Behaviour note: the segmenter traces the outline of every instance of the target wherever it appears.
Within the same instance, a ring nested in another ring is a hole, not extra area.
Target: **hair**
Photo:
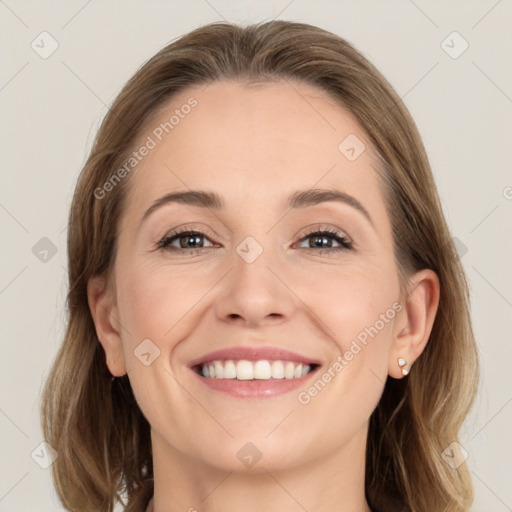
[[[317,87],[354,115],[371,140],[392,225],[396,265],[401,284],[417,270],[432,269],[440,280],[439,306],[428,343],[407,379],[388,378],[378,405],[370,417],[366,453],[365,495],[371,508],[380,512],[467,512],[474,498],[471,478],[466,463],[452,469],[440,455],[454,441],[474,402],[479,377],[478,356],[470,319],[470,298],[466,277],[448,229],[423,143],[411,115],[388,81],[356,48],[337,35],[307,24],[283,21],[272,21],[243,27],[229,23],[214,23],[198,28],[167,45],[142,66],[121,90],[102,122],[86,162],[78,178],[70,210],[67,241],[69,282],[66,333],[45,383],[41,407],[44,438],[59,454],[52,466],[53,481],[63,506],[70,511],[112,511],[118,501],[129,512],[145,510],[153,494],[154,486],[150,426],[138,406],[127,375],[112,381],[88,305],[87,284],[91,276],[111,276],[115,259],[119,223],[124,207],[130,177],[122,180],[100,200],[95,193],[127,159],[148,120],[174,96],[188,87],[222,80],[253,81],[297,81]]]

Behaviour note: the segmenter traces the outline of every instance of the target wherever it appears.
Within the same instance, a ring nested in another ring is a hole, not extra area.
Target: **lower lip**
[[[319,366],[304,376],[299,378],[289,379],[249,380],[226,379],[208,378],[203,377],[193,370],[191,370],[200,381],[211,389],[232,395],[238,398],[255,399],[269,398],[293,391],[304,386],[306,380],[316,373],[319,368]]]

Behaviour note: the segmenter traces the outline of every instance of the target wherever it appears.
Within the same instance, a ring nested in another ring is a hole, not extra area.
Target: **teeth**
[[[275,379],[283,379],[284,377],[284,367],[282,362],[280,361],[273,361],[272,364],[271,369],[272,377]]]
[[[254,378],[253,373],[254,375],[253,364],[249,361],[241,360],[237,362],[236,366],[237,380],[251,380]],[[215,378],[222,378],[222,376],[218,376],[215,374]]]
[[[214,364],[214,369],[216,378],[223,378],[224,374],[224,368],[221,362],[219,361],[215,361]]]
[[[270,362],[265,360],[256,362],[254,366],[254,379],[264,380],[268,380],[272,377],[271,368]]]
[[[294,378],[295,371],[295,367],[294,363],[290,362],[288,362],[284,368],[284,375],[286,379],[290,379]]]
[[[223,361],[217,360],[207,364],[203,364],[201,368],[201,374],[206,378],[250,380],[289,379],[300,378],[308,374],[311,369],[310,365],[305,365],[288,361],[276,361],[260,360],[255,362],[246,360],[233,361],[231,360]]]
[[[224,365],[224,370],[223,377],[226,379],[236,379],[237,375],[237,372],[236,367],[233,361],[226,361]]]

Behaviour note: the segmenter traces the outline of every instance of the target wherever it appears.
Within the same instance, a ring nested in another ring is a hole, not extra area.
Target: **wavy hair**
[[[41,422],[45,439],[59,454],[52,466],[53,481],[64,508],[76,512],[112,512],[119,501],[127,512],[144,511],[153,494],[154,483],[149,423],[139,409],[127,376],[112,381],[88,305],[87,280],[96,275],[110,276],[115,258],[117,234],[129,177],[121,181],[100,201],[95,194],[124,163],[147,122],[172,96],[190,86],[228,79],[243,81],[295,80],[318,87],[354,115],[368,135],[377,158],[384,196],[392,224],[396,262],[401,284],[416,270],[433,269],[440,281],[440,303],[429,341],[408,378],[398,380],[388,377],[381,399],[371,417],[367,440],[365,493],[371,508],[380,512],[467,512],[473,500],[473,487],[466,463],[453,470],[440,455],[455,440],[475,398],[479,373],[477,351],[471,324],[469,292],[465,274],[450,235],[429,164],[419,133],[406,107],[386,79],[356,48],[339,36],[307,24],[283,21],[272,21],[244,27],[229,23],[214,23],[198,28],[169,44],[141,66],[118,95],[99,128],[91,152],[79,176],[70,208],[67,243],[69,280],[66,333],[45,383],[41,405]]]

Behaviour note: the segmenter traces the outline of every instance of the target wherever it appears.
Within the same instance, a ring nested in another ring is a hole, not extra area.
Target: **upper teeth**
[[[203,364],[201,368],[202,374],[205,378],[210,378],[248,380],[258,379],[259,380],[280,379],[287,378],[285,379],[299,378],[306,375],[311,369],[310,365],[305,365],[293,362],[276,360],[274,361],[265,360],[253,361],[243,360],[235,361],[231,360],[223,361],[217,360],[212,362]]]

